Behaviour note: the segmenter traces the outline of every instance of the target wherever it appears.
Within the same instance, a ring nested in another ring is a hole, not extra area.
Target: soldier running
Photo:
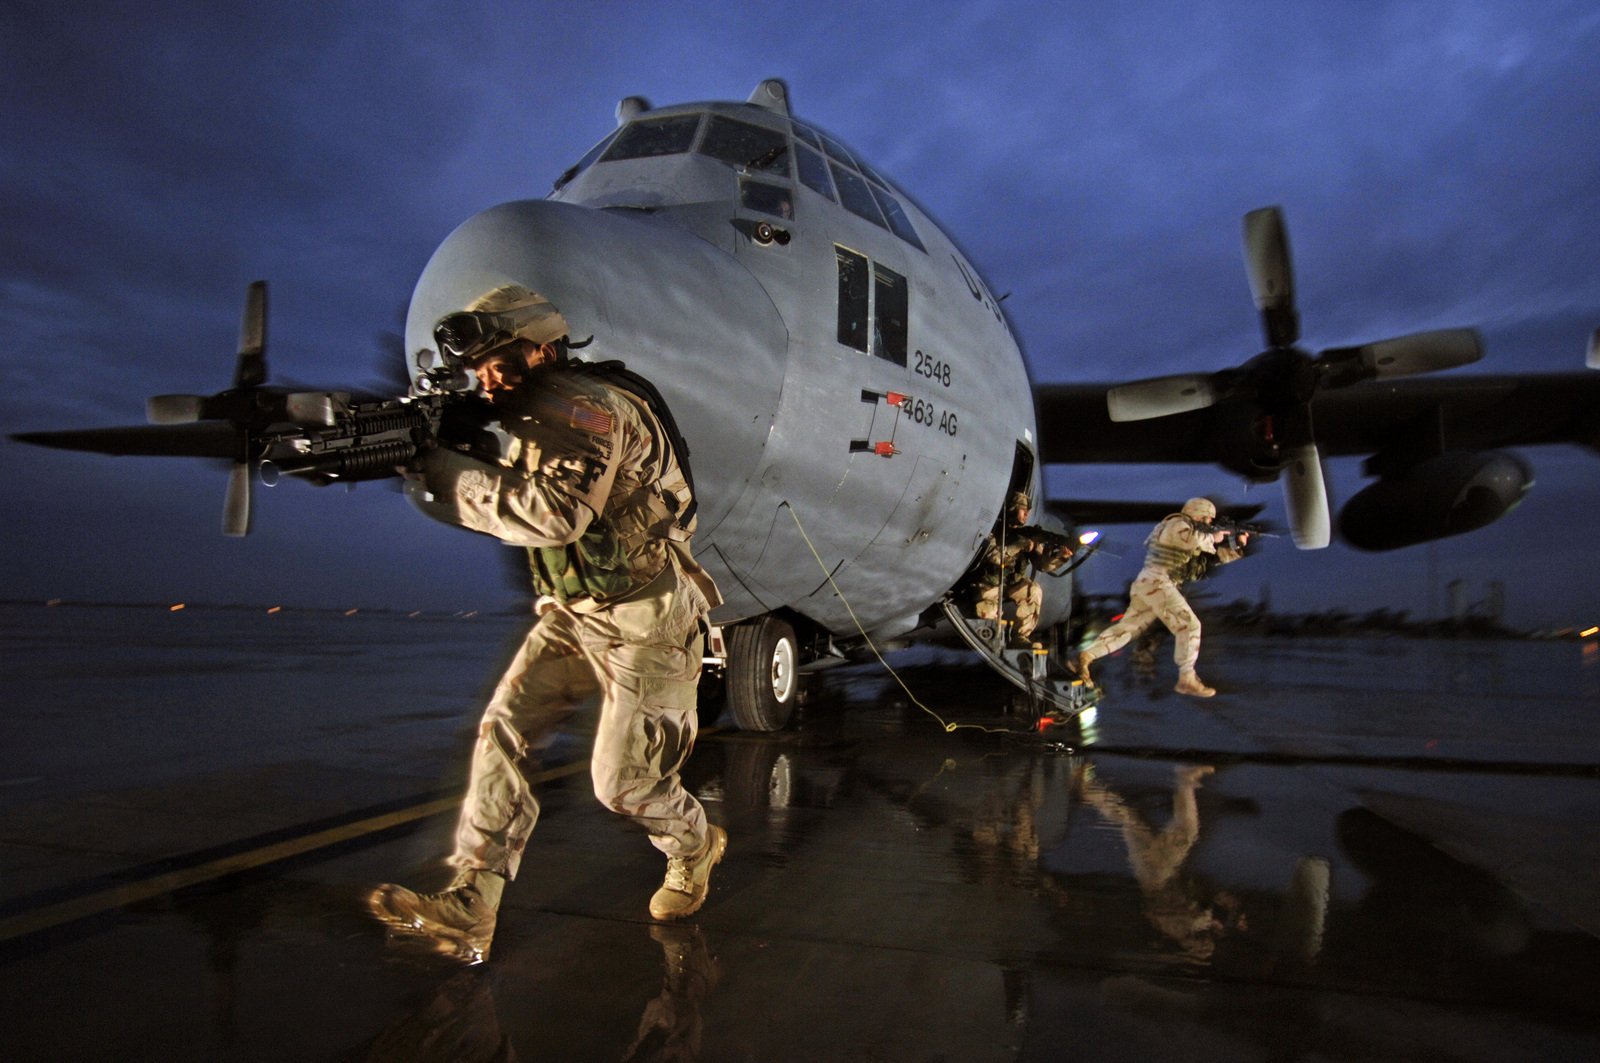
[[[580,703],[597,693],[601,702],[591,765],[594,792],[603,805],[641,825],[669,862],[665,880],[648,905],[654,919],[675,920],[699,910],[708,893],[710,871],[724,853],[728,839],[678,777],[697,735],[696,689],[702,658],[701,617],[721,601],[709,576],[691,559],[692,492],[665,427],[647,399],[566,358],[566,323],[552,306],[514,288],[481,300],[474,310],[442,318],[434,336],[442,355],[474,373],[511,442],[504,464],[487,464],[444,445],[428,450],[418,461],[409,487],[420,506],[446,521],[528,549],[538,619],[492,696],[482,719],[455,837],[455,880],[442,892],[424,895],[391,883],[377,887],[368,901],[376,917],[400,932],[421,935],[442,951],[475,963],[487,959],[504,884],[514,877],[540,810],[529,784],[538,752]]]
[[[1177,586],[1191,575],[1193,565],[1203,555],[1212,555],[1217,563],[1229,563],[1242,556],[1242,548],[1248,541],[1248,532],[1237,535],[1238,547],[1224,545],[1229,537],[1211,528],[1216,513],[1216,506],[1206,498],[1191,498],[1178,513],[1165,517],[1148,536],[1145,564],[1129,588],[1129,604],[1122,619],[1104,630],[1078,657],[1078,672],[1084,682],[1091,682],[1090,663],[1119,649],[1158,619],[1175,637],[1174,659],[1180,672],[1176,692],[1197,697],[1212,697],[1217,691],[1200,680],[1195,670],[1200,648],[1201,623]]]

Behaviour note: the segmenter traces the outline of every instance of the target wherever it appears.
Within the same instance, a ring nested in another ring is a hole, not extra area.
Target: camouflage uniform
[[[1061,554],[1041,559],[1037,540],[1028,534],[1032,525],[1009,526],[1002,535],[991,534],[984,554],[975,609],[979,619],[998,620],[1002,614],[1004,600],[1008,599],[1016,604],[1014,631],[1018,639],[1027,639],[1036,628],[1042,606],[1042,590],[1031,574],[1033,568],[1038,567],[1047,572],[1060,568],[1071,555]]]
[[[678,774],[697,735],[696,687],[703,655],[699,619],[718,602],[714,585],[688,552],[690,530],[677,521],[690,492],[660,422],[641,399],[590,375],[565,367],[540,370],[500,417],[512,440],[505,465],[491,466],[443,448],[427,455],[421,467],[436,515],[529,550],[540,616],[498,685],[482,718],[451,864],[513,878],[540,809],[528,782],[533,755],[582,701],[598,692],[601,704],[591,767],[595,795],[605,806],[639,823],[667,857],[689,857],[707,847],[708,829],[704,808],[681,784]]]
[[[1122,619],[1100,633],[1079,658],[1086,663],[1117,651],[1158,619],[1175,637],[1174,659],[1181,674],[1193,674],[1199,656],[1201,623],[1178,588],[1200,554],[1214,555],[1219,564],[1238,560],[1242,552],[1230,547],[1216,547],[1213,535],[1187,513],[1175,513],[1163,519],[1148,536],[1145,564],[1130,587],[1128,606]]]

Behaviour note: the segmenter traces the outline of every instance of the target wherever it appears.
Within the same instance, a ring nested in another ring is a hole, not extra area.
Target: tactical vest
[[[598,602],[615,599],[628,593],[639,584],[632,571],[622,542],[608,523],[596,518],[576,542],[560,547],[528,547],[530,572],[536,593],[552,597],[564,603],[571,599],[588,596]]]
[[[607,517],[600,514],[577,541],[562,547],[528,547],[529,565],[534,591],[564,603],[585,596],[601,604],[621,598],[659,575],[660,567],[650,572],[635,572],[624,541]],[[624,503],[639,506],[648,513],[653,535],[685,543],[692,534],[697,506],[687,461],[688,449],[663,399],[647,380],[627,370],[619,360],[600,363],[568,363],[569,370],[596,377],[620,391],[655,419],[681,477],[670,481],[664,476]],[[671,467],[671,460],[663,462],[663,471]],[[608,499],[607,514],[614,510]]]
[[[1189,572],[1194,553],[1184,548],[1169,545],[1159,542],[1160,534],[1173,519],[1189,520],[1182,514],[1173,514],[1166,518],[1152,530],[1146,541],[1147,549],[1145,567],[1163,571],[1176,582],[1182,582],[1192,577]]]

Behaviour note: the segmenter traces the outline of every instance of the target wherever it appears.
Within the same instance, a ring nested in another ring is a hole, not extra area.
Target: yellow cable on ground
[[[1032,733],[1011,728],[995,728],[973,724],[949,722],[919,700],[878,650],[843,593],[834,580],[832,574],[804,528],[795,508],[787,500],[780,504],[788,508],[799,532],[821,568],[826,579],[847,610],[858,630],[878,661],[907,695],[914,705],[935,719],[947,734],[960,729],[973,729],[988,733]]]

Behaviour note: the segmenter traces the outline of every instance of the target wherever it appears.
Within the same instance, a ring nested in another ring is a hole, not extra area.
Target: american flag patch
[[[537,405],[540,418],[549,422],[564,423],[568,426],[594,435],[607,436],[613,431],[614,417],[608,412],[583,403],[566,400],[553,395],[540,395]]]

